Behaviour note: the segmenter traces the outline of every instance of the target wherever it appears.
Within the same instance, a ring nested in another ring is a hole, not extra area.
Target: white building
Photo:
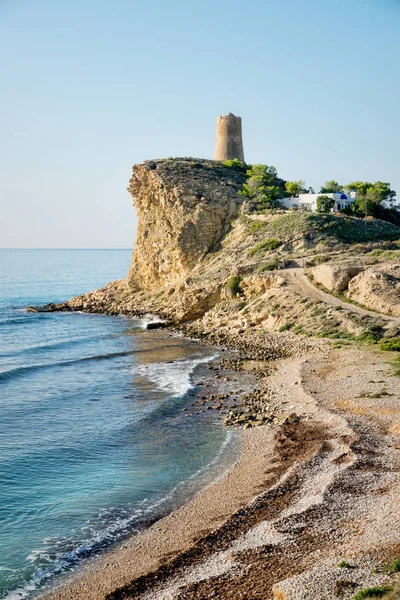
[[[308,194],[301,194],[297,197],[292,197],[281,199],[280,201],[284,208],[294,210],[302,210],[312,212],[316,212],[317,204],[317,198],[320,196],[326,196],[334,200],[335,203],[332,212],[340,211],[351,206],[357,198],[357,192],[353,191],[348,193],[330,193]]]

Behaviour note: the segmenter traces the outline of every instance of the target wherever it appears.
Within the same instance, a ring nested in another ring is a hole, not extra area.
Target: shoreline
[[[129,585],[131,581],[144,576],[170,560],[171,555],[188,552],[199,539],[223,528],[236,512],[253,501],[265,487],[273,484],[283,472],[274,462],[276,447],[276,437],[282,425],[275,425],[256,427],[246,430],[239,430],[236,440],[235,453],[240,452],[232,464],[185,503],[154,523],[147,529],[129,537],[124,541],[82,567],[81,572],[71,576],[50,592],[41,593],[39,597],[47,600],[88,599],[113,598],[119,587]],[[245,374],[245,367],[238,375]],[[295,456],[291,456],[291,461],[295,462]],[[287,427],[300,427],[288,424]],[[210,364],[219,362],[218,358]],[[281,410],[288,410],[282,406]]]
[[[237,436],[236,447],[240,444],[240,455],[231,466],[218,476],[217,481],[210,482],[192,498],[185,503],[157,521],[147,529],[131,537],[85,566],[80,574],[62,584],[61,588],[39,597],[50,599],[84,598],[88,600],[104,598],[121,586],[130,584],[132,577],[137,578],[157,568],[173,554],[188,551],[196,541],[199,534],[203,535],[223,526],[230,515],[240,509],[245,503],[250,502],[257,493],[259,485],[264,482],[265,466],[264,458],[254,463],[254,453],[266,444],[273,443],[273,435],[265,428],[260,428],[250,431],[244,431]]]
[[[215,351],[209,359],[199,362],[191,373],[192,385],[187,394],[187,402],[181,410],[185,418],[196,419],[191,426],[196,427],[197,418],[209,420],[219,429],[225,430],[225,440],[216,446],[216,452],[213,458],[187,479],[181,482],[167,494],[166,507],[143,522],[138,532],[131,532],[127,537],[104,549],[100,554],[89,557],[71,570],[66,571],[47,586],[33,590],[33,597],[46,598],[59,588],[68,588],[70,584],[96,566],[101,561],[139,536],[145,533],[162,520],[184,506],[204,490],[222,480],[237,464],[242,451],[242,432],[223,427],[223,414],[227,414],[229,408],[234,408],[234,403],[241,394],[250,395],[255,386],[256,380],[252,369],[242,373],[239,383],[236,377],[239,373],[231,368],[231,363],[235,364],[238,358],[236,353],[203,342],[197,338],[190,338],[177,331],[166,331],[162,329],[159,334],[175,335],[194,342],[203,348]],[[163,497],[156,504],[163,503]],[[235,400],[231,402],[231,396],[235,396]],[[206,402],[204,394],[208,395]]]
[[[121,600],[127,598],[154,600],[218,598],[255,598],[287,600],[331,600],[337,589],[346,600],[368,584],[393,584],[393,577],[381,569],[382,562],[394,560],[400,553],[400,520],[395,509],[400,488],[400,442],[390,437],[400,422],[400,408],[394,398],[400,391],[400,381],[391,375],[385,358],[371,350],[353,347],[340,351],[327,348],[326,353],[280,360],[275,371],[264,379],[272,394],[278,395],[282,408],[297,412],[291,419],[242,431],[243,449],[238,461],[221,480],[207,486],[185,504],[91,564],[72,581],[43,596],[47,600]],[[368,387],[365,378],[365,368],[373,378],[368,386],[375,388],[384,380],[390,392],[375,408],[368,395],[359,393],[361,387]],[[345,558],[354,562],[354,569],[343,574],[336,564]]]

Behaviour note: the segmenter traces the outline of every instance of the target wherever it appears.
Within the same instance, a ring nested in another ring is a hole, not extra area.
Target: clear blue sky
[[[245,152],[247,162],[273,164],[284,179],[304,179],[315,188],[331,177],[343,183],[356,179],[389,181],[400,194],[399,148],[400,132],[400,0],[184,0],[67,0],[0,0],[0,247],[133,247],[136,223],[127,189],[132,164],[150,158],[174,156],[213,157],[215,116],[232,112],[243,117]]]

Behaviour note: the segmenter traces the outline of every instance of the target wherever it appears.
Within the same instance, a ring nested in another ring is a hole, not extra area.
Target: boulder
[[[348,289],[348,296],[353,300],[371,309],[393,316],[400,316],[400,264],[381,264],[381,265],[368,268],[364,272],[360,273],[350,281]]]
[[[315,281],[323,286],[330,291],[341,292],[347,290],[350,281],[363,270],[363,266],[344,264],[333,264],[328,263],[319,265],[311,270]]]

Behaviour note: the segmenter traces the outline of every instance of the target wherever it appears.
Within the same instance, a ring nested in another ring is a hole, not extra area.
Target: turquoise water
[[[210,475],[215,457],[228,446],[227,432],[201,415],[188,418],[182,410],[193,392],[192,377],[197,365],[207,362],[215,351],[161,331],[145,331],[141,320],[76,313],[26,313],[25,305],[60,301],[124,276],[130,264],[131,251],[59,250],[0,250],[0,598],[27,598],[54,582],[63,574],[78,569],[83,562],[165,513],[195,490]]]

